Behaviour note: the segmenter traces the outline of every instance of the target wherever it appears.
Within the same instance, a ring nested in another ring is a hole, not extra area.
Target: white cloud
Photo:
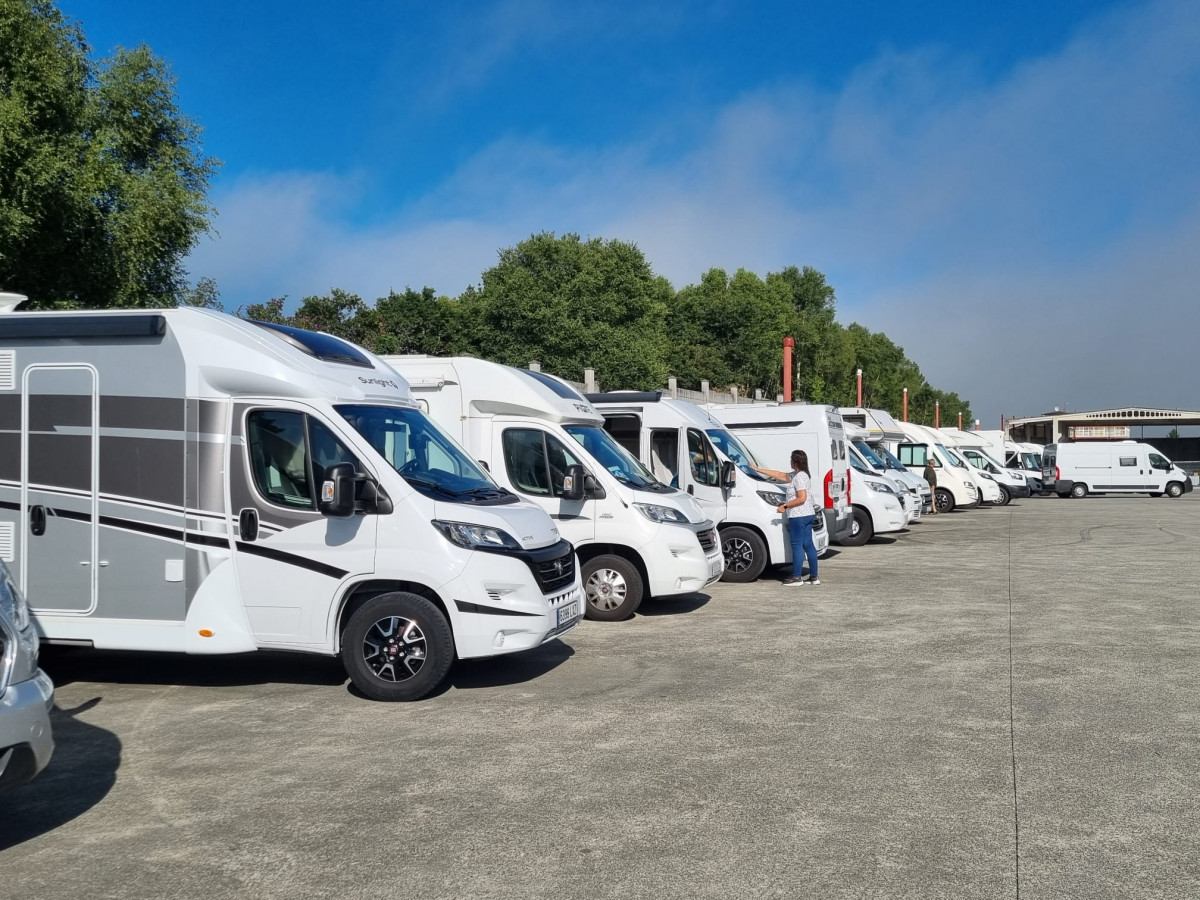
[[[1121,401],[1195,405],[1200,375],[1177,370],[1167,349],[1188,326],[1196,333],[1194,248],[1200,233],[1200,173],[1193,161],[1200,140],[1200,17],[1186,0],[1161,0],[1100,18],[1056,54],[1024,63],[998,82],[986,82],[967,61],[927,52],[881,55],[831,94],[797,84],[755,92],[705,117],[690,109],[658,131],[601,147],[575,148],[520,137],[497,140],[387,223],[351,225],[356,200],[372,188],[369,177],[303,173],[242,179],[216,195],[222,239],[196,251],[193,272],[215,277],[232,306],[285,292],[295,297],[340,286],[372,298],[410,283],[456,294],[495,261],[496,251],[542,229],[624,238],[640,245],[657,269],[681,285],[712,265],[766,271],[790,264],[814,265],[838,287],[842,318],[887,331],[917,359],[934,382],[968,396],[985,418],[1067,402],[1083,408]]]

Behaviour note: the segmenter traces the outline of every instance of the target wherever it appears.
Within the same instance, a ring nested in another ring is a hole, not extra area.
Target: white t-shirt
[[[786,498],[789,503],[795,500],[801,491],[806,491],[807,495],[804,503],[798,506],[790,507],[786,510],[786,516],[797,518],[816,515],[810,486],[811,482],[810,476],[801,471],[793,473],[789,481],[786,491]]]

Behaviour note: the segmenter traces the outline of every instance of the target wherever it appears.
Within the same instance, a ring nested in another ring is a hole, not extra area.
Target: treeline
[[[909,388],[909,420],[933,423],[935,403],[940,401],[944,422],[952,425],[959,410],[970,421],[970,405],[955,393],[934,389],[900,347],[885,335],[856,324],[842,326],[835,319],[835,290],[816,269],[789,267],[762,277],[750,271],[711,269],[696,283],[676,291],[666,279],[655,274],[642,252],[630,242],[541,233],[501,252],[497,264],[483,273],[481,282],[457,297],[439,295],[431,288],[390,293],[372,304],[342,290],[305,298],[293,314],[285,314],[285,298],[243,307],[241,315],[336,334],[379,353],[469,354],[521,367],[537,359],[545,371],[578,381],[590,365],[604,389],[655,389],[665,387],[668,375],[676,375],[679,386],[698,390],[703,379],[719,391],[736,384],[745,396],[758,387],[770,398],[782,390],[782,339],[795,338],[796,395],[812,402],[854,405],[857,368],[864,370],[864,403],[900,413],[903,387]],[[189,302],[214,305],[211,286]]]

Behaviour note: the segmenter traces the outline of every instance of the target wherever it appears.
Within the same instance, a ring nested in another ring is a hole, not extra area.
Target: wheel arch
[[[730,528],[736,527],[745,529],[754,533],[762,540],[766,550],[768,566],[779,564],[778,561],[771,560],[771,553],[770,542],[763,530],[756,525],[751,523],[741,522],[722,522],[717,527],[719,537],[723,535],[724,531]]]
[[[649,596],[650,578],[644,561],[639,553],[632,548],[624,545],[605,543],[590,543],[582,545],[577,545],[575,549],[579,559],[580,569],[588,562],[598,556],[605,555],[614,555],[622,557],[634,565],[642,579],[645,596]]]
[[[392,592],[409,592],[430,601],[442,614],[454,637],[454,623],[446,604],[436,591],[421,583],[391,579],[369,579],[352,585],[344,591],[338,608],[332,642],[335,653],[340,653],[342,636],[352,615],[364,604],[375,597]],[[455,644],[455,654],[457,657],[457,649]]]

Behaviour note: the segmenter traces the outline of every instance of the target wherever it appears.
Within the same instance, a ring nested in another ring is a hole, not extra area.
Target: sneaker
[[[813,585],[820,585],[820,581],[819,578],[812,578],[806,583]]]
[[[801,586],[807,583],[800,576],[792,576],[785,579],[782,584],[786,586]]]

